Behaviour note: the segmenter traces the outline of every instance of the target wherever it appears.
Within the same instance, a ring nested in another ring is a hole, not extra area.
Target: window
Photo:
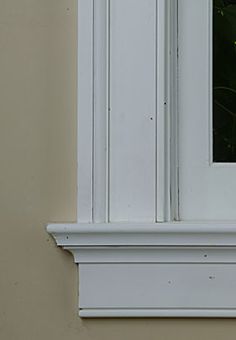
[[[232,54],[236,52],[230,49],[231,40],[233,35],[233,27],[227,28],[225,24],[231,25],[236,21],[235,12],[235,5],[226,6],[224,1],[203,1],[191,1],[187,7],[185,1],[180,1],[179,40],[179,77],[180,81],[179,86],[179,181],[179,212],[181,220],[198,220],[213,221],[217,220],[236,221],[236,202],[235,197],[236,183],[235,179],[236,171],[235,165],[232,161],[233,143],[233,119],[229,120],[229,112],[225,112],[226,106],[228,111],[233,110],[234,93],[221,89],[233,87],[232,81],[233,77],[234,63],[231,73],[226,74],[225,63],[229,69],[232,64]],[[221,137],[228,140],[227,148],[232,150],[224,153],[226,144],[219,141]],[[225,61],[219,59],[223,56],[216,52],[217,48],[223,48]],[[226,33],[227,37],[220,35],[219,30]],[[221,158],[222,151],[226,158]],[[229,47],[221,47],[225,43]],[[213,60],[215,66],[213,74]],[[214,26],[212,20],[214,16]],[[214,36],[214,46],[212,36]]]
[[[213,1],[213,105],[214,112],[213,121],[213,162],[236,162],[235,136],[236,136],[235,126],[236,90],[235,82],[236,76],[236,65],[235,61],[236,53],[236,1],[220,1]]]
[[[235,280],[236,210],[234,193],[236,188],[236,169],[232,161],[223,162],[216,155],[216,111],[213,105],[219,93],[215,89],[216,73],[213,79],[213,37],[216,20],[213,0],[78,0],[78,15],[78,172],[78,224],[50,225],[47,230],[52,233],[58,244],[73,253],[75,261],[79,266],[79,315],[85,317],[216,316],[236,316]]]

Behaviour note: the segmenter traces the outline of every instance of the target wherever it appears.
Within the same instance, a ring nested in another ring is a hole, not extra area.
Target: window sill
[[[79,266],[79,313],[81,317],[236,317],[236,299],[235,294],[236,270],[236,225],[227,223],[194,223],[135,224],[123,223],[109,224],[53,224],[48,226],[48,232],[53,235],[58,245],[72,252],[75,261]]]

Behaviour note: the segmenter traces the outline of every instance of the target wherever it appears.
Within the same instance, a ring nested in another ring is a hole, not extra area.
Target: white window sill
[[[81,317],[236,317],[236,298],[235,293],[236,271],[236,225],[227,223],[200,223],[130,224],[126,223],[106,224],[53,224],[48,226],[48,230],[54,237],[58,245],[72,252],[74,256],[75,263],[79,264],[79,313]]]

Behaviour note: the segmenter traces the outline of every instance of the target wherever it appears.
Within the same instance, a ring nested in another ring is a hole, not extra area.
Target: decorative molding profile
[[[48,226],[48,230],[54,237],[58,245],[69,251],[73,254],[75,263],[79,265],[79,313],[81,317],[236,317],[236,309],[235,285],[236,277],[236,226],[232,224],[214,223],[210,224],[192,223],[185,223],[141,224],[115,223],[117,224],[54,224]]]
[[[71,252],[79,269],[79,316],[84,317],[236,317],[236,225],[227,223],[195,223],[170,222],[178,218],[177,132],[177,115],[172,114],[177,108],[177,0],[117,0],[78,0],[78,186],[78,224],[50,224],[47,229],[58,245]],[[144,77],[146,86],[141,86]]]
[[[83,223],[73,224],[52,224],[48,226],[48,232],[54,236],[58,246],[67,247],[98,247],[109,246],[119,247],[124,246],[131,247],[138,246],[175,247],[236,247],[236,225],[234,224],[220,222],[210,223],[172,222],[174,223],[158,223],[154,224],[136,223],[107,223],[87,224]]]

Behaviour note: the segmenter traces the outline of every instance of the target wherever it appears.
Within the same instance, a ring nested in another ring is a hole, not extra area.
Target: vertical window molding
[[[78,267],[79,283],[79,316],[85,317],[236,317],[235,278],[236,248],[236,229],[234,223],[210,222],[205,223],[178,221],[178,149],[177,42],[178,0],[78,0],[78,218],[75,224],[50,224],[46,229],[55,238],[57,245],[71,252]]]

